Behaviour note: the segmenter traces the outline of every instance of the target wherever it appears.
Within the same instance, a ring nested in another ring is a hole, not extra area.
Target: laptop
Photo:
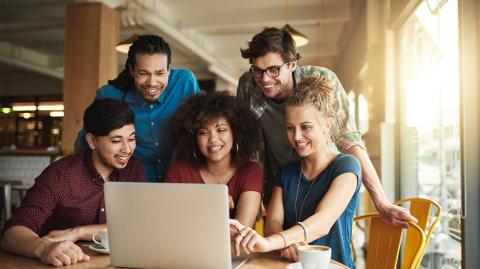
[[[117,267],[148,268],[206,268],[233,269],[238,268],[246,261],[246,257],[232,259],[228,220],[229,216],[228,199],[228,191],[226,185],[151,183],[114,182],[107,182],[104,187],[107,222],[109,238],[111,265]]]

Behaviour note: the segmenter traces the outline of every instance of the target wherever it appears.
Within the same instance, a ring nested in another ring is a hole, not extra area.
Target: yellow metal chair
[[[424,231],[426,238],[425,247],[422,252],[422,256],[425,249],[428,244],[431,234],[439,222],[442,212],[441,206],[436,202],[430,199],[413,197],[415,198],[408,198],[397,201],[393,204],[409,208],[410,214],[418,219],[417,225]],[[416,234],[412,233],[409,229],[407,233],[403,253],[403,261],[400,269],[412,268],[408,267],[415,255],[415,246],[418,239]],[[422,259],[418,259],[414,268],[418,268]],[[432,212],[432,208],[434,208],[435,212]]]
[[[254,224],[254,229],[259,235],[264,236],[265,224],[266,214],[266,210],[262,202],[259,209],[256,220]]]
[[[258,218],[255,223],[254,225],[254,229],[259,235],[264,236],[264,227],[265,225],[264,218],[263,216],[259,218]]]
[[[366,263],[366,269],[395,269],[398,259],[402,238],[403,229],[386,223],[382,220],[379,214],[369,214],[366,215],[355,217],[355,224],[359,221],[370,221]],[[425,235],[422,229],[417,225],[409,221],[410,228],[407,231],[411,233],[412,237],[416,239],[414,248],[413,239],[411,240],[413,257],[414,258],[409,261],[402,260],[402,268],[408,268],[413,269],[421,258],[425,245]],[[403,264],[407,264],[407,267],[403,267]]]

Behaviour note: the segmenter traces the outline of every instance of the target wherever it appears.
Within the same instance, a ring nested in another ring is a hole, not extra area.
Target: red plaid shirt
[[[106,223],[106,217],[103,186],[104,180],[94,167],[91,156],[91,150],[81,154],[77,154],[65,157],[51,164],[35,180],[35,184],[28,191],[20,206],[6,223],[2,233],[14,226],[23,226],[29,228],[40,236],[44,236],[53,230],[62,230],[79,226]],[[126,167],[120,170],[114,170],[110,176],[110,181],[147,181],[144,173],[142,164],[131,158]]]

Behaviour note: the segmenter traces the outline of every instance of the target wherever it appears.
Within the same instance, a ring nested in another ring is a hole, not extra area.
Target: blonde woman
[[[332,258],[352,268],[354,267],[351,257],[349,242],[351,238],[351,228],[357,202],[358,191],[361,184],[361,169],[358,160],[351,155],[339,153],[330,145],[331,141],[329,131],[332,123],[332,119],[338,110],[338,101],[331,86],[325,77],[318,75],[313,75],[304,79],[296,88],[294,92],[287,100],[286,115],[286,128],[289,141],[301,157],[300,161],[292,162],[282,167],[277,176],[268,210],[266,226],[266,238],[261,237],[252,229],[232,220],[231,225],[237,229],[235,250],[238,254],[240,250],[247,252],[265,252],[275,250],[280,250],[283,257],[292,261],[298,261],[296,247],[302,244],[325,245],[332,248]]]

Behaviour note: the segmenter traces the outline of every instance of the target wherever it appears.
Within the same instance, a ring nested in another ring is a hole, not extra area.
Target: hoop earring
[[[193,152],[193,155],[196,160],[198,160],[197,155],[196,157],[196,152]]]
[[[236,144],[236,152],[238,155],[239,151],[239,146],[237,142]]]

